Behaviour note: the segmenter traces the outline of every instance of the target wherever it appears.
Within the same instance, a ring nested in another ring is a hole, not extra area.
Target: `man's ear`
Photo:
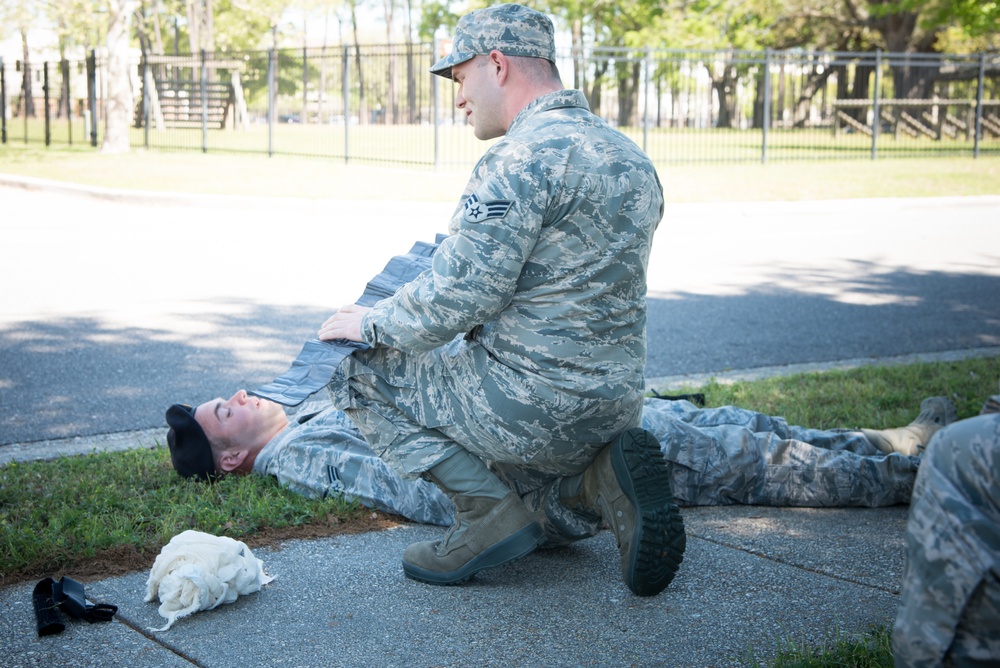
[[[498,83],[502,85],[506,80],[509,70],[510,62],[504,54],[498,50],[493,50],[488,55],[489,62],[488,67],[490,67],[497,77]]]
[[[246,459],[249,453],[248,449],[237,449],[235,450],[227,450],[222,453],[219,460],[219,466],[221,470],[228,473],[239,469]]]

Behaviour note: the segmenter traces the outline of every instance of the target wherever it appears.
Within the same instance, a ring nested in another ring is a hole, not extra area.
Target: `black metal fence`
[[[783,51],[773,52],[594,49],[561,52],[558,62],[565,84],[585,91],[593,111],[632,137],[659,164],[940,156],[1000,155],[1000,54],[949,55]],[[427,73],[439,50],[435,43],[164,56],[148,55],[130,69],[134,108],[131,144],[152,149],[243,152],[324,157],[358,163],[467,169],[484,151],[454,107],[455,85]],[[84,60],[29,65],[0,61],[0,103],[3,141],[99,145],[103,129],[105,69],[98,53]]]

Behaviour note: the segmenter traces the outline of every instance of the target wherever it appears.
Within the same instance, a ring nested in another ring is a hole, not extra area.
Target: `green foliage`
[[[654,0],[610,1],[550,0],[532,5],[553,15],[559,24],[592,45],[631,47],[712,48],[752,49],[802,47],[820,49],[868,49],[880,45],[878,21],[894,15],[915,14],[925,35],[952,29],[961,32],[950,36],[946,44],[975,44],[978,39],[994,44],[1000,17],[1000,3],[996,0],[869,0],[857,3],[859,13],[850,12],[850,3],[831,3],[824,0],[689,0],[679,3],[665,3]],[[212,48],[222,53],[269,47],[273,37],[295,37],[300,27],[283,24],[283,13],[290,8],[310,10],[331,4],[329,0],[216,0],[212,5]],[[62,44],[93,47],[107,28],[107,0],[49,0],[41,4],[24,0],[1,0],[0,5],[0,26],[36,28],[43,21],[55,27]],[[134,17],[136,28],[153,41],[159,34],[159,47],[168,53],[190,51],[187,4],[181,0],[162,0],[156,3],[144,3]],[[442,0],[430,0],[419,6],[418,37],[428,42],[439,28],[450,34],[460,14],[452,11],[453,5]],[[488,3],[472,2],[463,7],[462,12]]]
[[[873,16],[881,17],[898,14],[910,13],[919,14],[921,25],[928,29],[942,28],[955,24],[973,38],[997,32],[1000,21],[1000,3],[996,0],[869,0],[870,10]]]
[[[235,2],[231,0],[214,0],[213,7],[215,15],[214,24],[215,49],[222,52],[228,52],[272,47],[271,29],[280,21],[281,14],[285,7],[292,4],[288,2],[256,0],[248,2]],[[182,46],[181,53],[189,50]]]
[[[427,42],[432,41],[436,32],[442,28],[446,28],[449,35],[453,35],[459,16],[451,11],[451,4],[440,0],[431,0],[423,3],[418,28],[418,36],[420,40]]]
[[[670,32],[672,43],[665,45],[680,48],[702,48],[706,49],[729,48],[747,50],[758,50],[775,45],[771,36],[778,18],[788,9],[787,3],[780,0],[696,0],[686,5],[684,11],[668,18],[668,22],[674,25]]]

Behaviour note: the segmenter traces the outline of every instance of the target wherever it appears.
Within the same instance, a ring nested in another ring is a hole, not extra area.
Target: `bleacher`
[[[169,128],[201,127],[204,110],[205,124],[214,128],[225,128],[232,108],[236,102],[232,85],[224,82],[206,82],[205,87],[204,106],[202,96],[202,82],[190,81],[175,81],[155,82],[160,111],[164,127]]]
[[[208,71],[207,81],[190,78],[190,74],[198,74],[200,63],[190,57],[179,57],[149,55],[146,62],[151,66],[148,71],[149,89],[148,99],[142,100],[135,110],[135,127],[143,127],[148,113],[150,127],[157,129],[190,128],[201,128],[203,123],[209,128],[219,129],[240,127],[246,125],[246,108],[239,76],[240,61],[214,61]],[[229,81],[215,80],[220,68],[231,72]]]

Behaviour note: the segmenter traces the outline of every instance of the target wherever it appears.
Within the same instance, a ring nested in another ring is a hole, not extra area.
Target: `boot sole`
[[[544,532],[537,523],[533,522],[488,548],[465,564],[462,568],[444,573],[426,570],[403,560],[403,570],[406,577],[428,584],[442,586],[457,585],[468,581],[477,573],[483,570],[500,566],[517,560],[526,556],[535,550],[544,541]]]
[[[627,569],[623,575],[626,585],[638,596],[650,596],[658,594],[670,584],[681,564],[686,546],[686,536],[680,511],[673,497],[671,473],[656,439],[642,428],[627,430],[617,441],[611,451],[611,463],[620,487],[635,509],[636,521],[629,552],[626,556]]]

